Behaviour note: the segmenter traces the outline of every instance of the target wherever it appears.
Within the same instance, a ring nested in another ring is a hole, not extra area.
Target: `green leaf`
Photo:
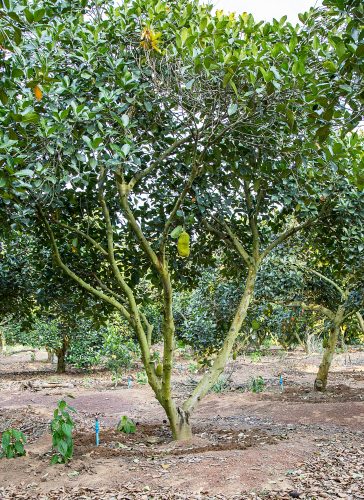
[[[37,10],[33,13],[33,17],[35,22],[39,22],[44,16],[46,11],[44,8],[42,8]]]
[[[67,437],[72,437],[72,426],[69,424],[63,423],[61,427],[62,429],[62,430]]]
[[[235,103],[231,103],[228,108],[228,115],[230,116],[236,113],[237,109],[238,109],[238,105]]]
[[[328,125],[326,125],[319,128],[316,133],[317,138],[321,141],[324,141],[329,136],[330,132],[330,126]]]
[[[358,58],[363,58],[364,56],[364,44],[360,44],[357,48],[355,54]]]
[[[229,84],[233,90],[236,96],[239,97],[238,95],[238,91],[236,86],[232,78],[229,82]]]
[[[183,231],[184,230],[183,226],[179,225],[170,233],[170,236],[174,239],[178,239],[178,238]]]
[[[125,115],[122,115],[121,119],[124,126],[125,127],[127,127],[129,123],[129,116],[127,114],[123,114]]]
[[[129,144],[124,144],[121,149],[121,150],[123,153],[125,157],[129,154],[131,148]]]
[[[190,33],[190,30],[184,27],[181,31],[180,34],[180,36],[183,44],[186,41]]]
[[[25,10],[24,8],[24,13],[27,21],[30,23],[32,23],[34,19],[33,13],[27,8]]]
[[[260,327],[260,322],[254,319],[251,324],[252,329],[254,330],[258,330]]]
[[[28,112],[23,115],[22,116],[21,121],[27,123],[33,122],[37,122],[39,120],[39,116],[35,111],[31,111],[29,112]]]
[[[288,108],[286,110],[286,114],[287,122],[289,126],[290,129],[293,130],[295,122],[295,116],[293,112],[293,111]]]
[[[342,41],[337,41],[339,42],[335,43],[335,48],[336,52],[338,55],[340,59],[346,54],[346,46],[344,42]]]
[[[8,101],[8,97],[4,90],[0,88],[0,100],[3,105],[6,105]]]
[[[34,175],[34,171],[33,171],[29,169],[24,169],[19,171],[18,171],[13,174],[17,177],[32,177]]]
[[[328,71],[332,73],[336,72],[337,70],[337,68],[334,62],[328,60],[323,63],[323,67]]]
[[[94,137],[92,141],[92,147],[93,149],[97,149],[98,146],[103,142],[103,138],[101,137]]]
[[[52,465],[59,463],[60,463],[60,457],[57,455],[53,455],[52,459],[51,460],[51,464],[54,464]]]

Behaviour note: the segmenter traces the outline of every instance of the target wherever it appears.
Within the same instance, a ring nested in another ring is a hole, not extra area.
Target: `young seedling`
[[[26,444],[26,438],[24,434],[19,430],[11,428],[3,432],[2,437],[1,446],[2,444],[2,451],[0,454],[0,458],[6,457],[8,459],[26,455],[24,447],[25,442]]]
[[[66,463],[72,458],[73,452],[73,440],[72,433],[74,426],[74,422],[69,413],[77,411],[72,407],[68,405],[66,401],[60,400],[54,413],[54,417],[51,423],[52,441],[53,449],[55,453],[51,460],[51,464]]]

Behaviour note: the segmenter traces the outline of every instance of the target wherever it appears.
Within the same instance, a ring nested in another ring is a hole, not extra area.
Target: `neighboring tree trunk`
[[[359,325],[363,333],[364,333],[364,320],[360,312],[356,312],[356,316],[358,320]]]
[[[67,337],[64,337],[63,340],[62,347],[58,350],[57,351],[57,373],[65,373],[66,369],[66,365],[65,360],[67,351],[69,346]]]
[[[335,350],[340,333],[340,327],[343,320],[344,310],[342,306],[339,306],[338,310],[335,316],[334,324],[332,329],[328,340],[328,344],[324,351],[323,357],[314,383],[314,389],[321,392],[326,390],[328,375],[335,351]]]
[[[6,350],[6,341],[4,332],[0,330],[0,352],[5,352]]]
[[[55,355],[53,351],[51,351],[47,350],[47,362],[53,364],[54,362],[54,357]]]
[[[304,345],[305,352],[308,356],[309,355],[312,353],[312,338],[316,335],[313,333],[306,332],[305,334]]]

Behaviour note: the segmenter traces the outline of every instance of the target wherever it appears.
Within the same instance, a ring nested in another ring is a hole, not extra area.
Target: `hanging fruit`
[[[179,235],[178,240],[177,247],[179,255],[184,258],[188,257],[190,254],[190,238],[189,234],[185,231],[184,231]]]
[[[42,99],[43,95],[42,91],[38,85],[34,86],[36,87],[33,87],[33,91],[36,99],[38,100],[36,101],[40,101]]]

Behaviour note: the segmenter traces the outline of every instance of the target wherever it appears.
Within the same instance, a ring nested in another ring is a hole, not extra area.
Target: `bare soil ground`
[[[331,498],[364,499],[364,352],[355,351],[336,356],[330,376],[328,391],[323,394],[312,392],[313,381],[320,359],[319,355],[306,356],[302,353],[277,354],[262,357],[257,363],[241,356],[226,369],[230,384],[224,392],[208,394],[193,417],[194,438],[191,442],[173,443],[163,412],[148,386],[134,383],[131,389],[127,389],[126,378],[117,389],[113,387],[109,373],[102,371],[87,373],[71,372],[62,376],[54,374],[54,367],[46,363],[45,353],[37,352],[35,361],[31,361],[29,353],[0,357],[0,433],[9,427],[19,428],[28,436],[27,456],[11,460],[0,459],[0,499],[63,499],[115,500],[120,499],[280,499],[293,498],[312,499]],[[77,409],[74,459],[67,465],[50,465],[51,447],[49,424],[57,401],[70,394],[75,398],[71,403]],[[187,370],[189,363],[182,358],[177,360],[175,392],[183,400],[200,376]],[[126,435],[116,431],[116,425],[122,415],[126,415],[138,422],[136,434]],[[253,393],[249,390],[251,378],[262,376],[266,384],[262,393]],[[101,420],[100,447],[95,447],[93,426],[96,414]],[[280,391],[279,376],[283,373],[284,391]]]

